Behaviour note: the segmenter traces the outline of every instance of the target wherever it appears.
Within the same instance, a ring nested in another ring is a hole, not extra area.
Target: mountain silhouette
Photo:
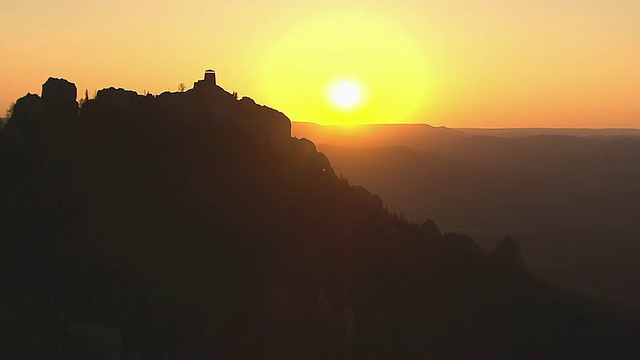
[[[308,140],[291,137],[291,122],[284,114],[222,90],[209,74],[190,91],[145,96],[121,89],[104,89],[78,107],[76,86],[66,80],[50,78],[43,86],[41,96],[29,94],[17,101],[12,116],[0,133],[0,263],[3,268],[0,313],[3,358],[64,359],[248,359],[525,358],[619,358],[635,354],[639,322],[618,314],[604,304],[561,292],[533,278],[520,267],[517,239],[504,240],[494,256],[484,253],[468,235],[441,232],[433,221],[410,222],[386,209],[381,198],[335,174],[328,159]]]
[[[619,134],[609,135],[610,130],[570,131],[565,136],[559,129],[555,135],[532,135],[532,130],[514,130],[501,137],[472,135],[433,141],[425,136],[422,141],[408,141],[409,132],[403,135],[402,126],[394,130],[392,125],[386,125],[389,134],[400,134],[387,139],[387,146],[366,147],[319,144],[317,148],[329,157],[336,172],[382,196],[390,209],[403,212],[408,219],[416,221],[428,217],[436,221],[441,228],[469,233],[486,251],[491,251],[498,239],[513,235],[522,245],[524,262],[529,271],[565,289],[609,299],[614,305],[640,314],[640,286],[635,275],[640,270],[636,215],[640,210],[640,167],[636,160],[640,155],[640,137]],[[342,141],[319,134],[318,138],[330,143]],[[313,133],[306,133],[312,140],[317,140]],[[482,134],[494,130],[477,130]]]

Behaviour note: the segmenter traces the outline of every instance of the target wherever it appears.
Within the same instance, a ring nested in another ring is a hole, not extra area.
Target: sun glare
[[[329,99],[332,105],[341,110],[348,111],[356,109],[363,101],[363,93],[360,85],[352,81],[343,80],[335,83],[329,88]]]
[[[436,98],[433,93],[436,82],[426,50],[428,43],[418,42],[407,25],[385,14],[361,10],[347,11],[326,11],[292,23],[278,36],[268,42],[264,59],[259,62],[260,88],[256,97],[269,106],[283,110],[294,121],[305,121],[337,125],[350,125],[370,123],[394,123],[426,121],[427,111]]]

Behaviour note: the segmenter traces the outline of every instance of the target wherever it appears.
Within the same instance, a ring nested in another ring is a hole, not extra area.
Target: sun
[[[355,110],[358,106],[362,104],[364,98],[362,88],[358,83],[350,80],[340,80],[331,85],[328,92],[328,97],[331,104],[338,109],[344,111],[350,111]]]

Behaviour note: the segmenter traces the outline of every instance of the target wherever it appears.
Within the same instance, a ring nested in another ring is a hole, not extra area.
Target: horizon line
[[[459,129],[488,130],[601,130],[632,130],[630,131],[640,130],[640,127],[635,128],[631,127],[568,127],[543,127],[539,126],[523,127],[473,127],[469,126],[453,127],[442,125],[434,125],[424,122],[419,122],[413,123],[409,122],[401,123],[369,123],[347,124],[324,124],[312,121],[294,120],[290,120],[293,122],[307,124],[312,124],[320,126],[354,127],[359,126],[381,125],[385,126],[406,125],[424,125],[436,128]]]

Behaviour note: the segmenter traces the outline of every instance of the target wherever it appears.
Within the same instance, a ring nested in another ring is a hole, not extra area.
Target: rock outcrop
[[[41,120],[44,113],[43,103],[41,97],[35,94],[30,94],[30,93],[16,101],[12,116],[8,121],[7,126],[7,130],[14,128],[19,130],[24,135],[37,131],[38,124]]]
[[[510,237],[509,237],[497,242],[495,250],[493,252],[493,256],[505,263],[516,268],[523,268],[523,261],[520,242],[514,238]]]
[[[65,79],[49,78],[42,86],[42,98],[45,109],[49,111],[78,111],[78,104],[76,100],[77,96],[77,89],[75,85]]]
[[[248,137],[272,144],[280,144],[290,137],[291,129],[291,122],[283,113],[265,106],[258,105],[251,99],[245,96],[240,101],[217,85],[209,84],[183,92],[176,93],[166,92],[157,96],[149,95],[140,95],[133,91],[111,88],[98,91],[96,98],[86,102],[79,113],[81,117],[108,116],[116,120],[145,121],[139,118],[148,119],[165,132],[178,134],[197,128],[214,128],[239,137]]]
[[[142,104],[147,97],[142,96],[133,91],[119,88],[110,87],[112,88],[103,89],[98,91],[95,99],[87,102],[91,106],[99,107],[100,111],[117,112],[124,112],[131,111]]]

